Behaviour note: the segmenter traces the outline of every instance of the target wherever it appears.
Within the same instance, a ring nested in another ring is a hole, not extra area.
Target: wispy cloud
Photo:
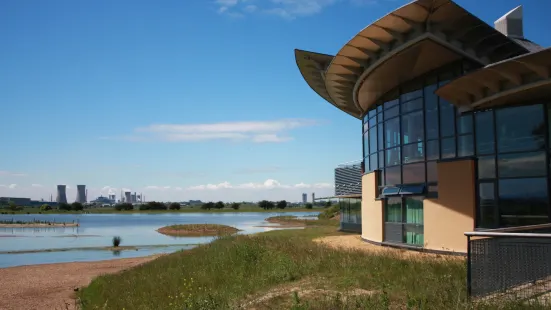
[[[392,1],[390,0],[216,0],[217,9],[218,13],[234,17],[241,17],[246,14],[261,13],[275,15],[287,19],[293,19],[298,17],[314,15],[320,13],[326,8],[339,2],[347,2],[354,5],[358,5],[375,4],[379,1]]]
[[[40,184],[31,184],[31,187],[38,187],[39,188],[40,187],[44,187]]]
[[[272,179],[269,179],[261,183],[255,183],[253,182],[234,185],[228,182],[224,182],[217,184],[208,184],[192,186],[187,188],[189,191],[206,190],[237,189],[247,189],[251,190],[260,189],[305,189],[309,188],[318,189],[330,188],[334,186],[329,183],[320,183],[310,184],[300,183],[292,185],[283,184],[276,180]]]
[[[8,185],[0,185],[0,187],[11,189],[15,189],[17,186],[17,184],[10,184]]]
[[[257,143],[275,143],[284,142],[294,139],[289,135],[289,131],[301,127],[305,127],[320,124],[319,121],[308,119],[281,119],[283,120],[264,121],[227,122],[200,124],[155,124],[145,127],[136,128],[133,135],[118,137],[114,137],[116,139],[122,139],[130,141],[156,141],[179,142],[189,142],[213,140],[249,141]],[[106,139],[113,139],[113,137],[108,137]]]
[[[16,172],[3,170],[0,170],[0,176],[9,176],[20,177],[27,176],[27,174],[23,173]]]

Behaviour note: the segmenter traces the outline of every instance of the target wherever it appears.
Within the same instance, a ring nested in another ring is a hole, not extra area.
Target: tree
[[[282,200],[282,201],[277,202],[277,208],[281,209],[285,209],[287,207],[287,203],[286,200]]]
[[[325,207],[328,207],[326,208],[331,207],[332,203],[329,199],[325,204]]]
[[[122,203],[115,205],[115,210],[120,211],[129,211],[134,209],[134,206],[130,203]]]
[[[238,210],[240,207],[240,203],[236,202],[235,202],[231,204],[231,208],[235,210]]]
[[[58,206],[58,208],[59,210],[70,211],[72,206],[67,203],[60,203]]]
[[[13,201],[9,201],[8,206],[9,210],[16,211],[17,209],[17,204]]]
[[[215,208],[219,209],[223,209],[225,206],[225,205],[222,201],[218,201],[215,205]]]
[[[167,210],[167,206],[163,203],[159,202],[151,201],[144,204],[143,203],[140,207],[140,210]]]
[[[201,209],[208,210],[209,210],[215,207],[215,204],[212,202],[206,202],[208,203],[204,203],[201,207]]]
[[[273,202],[265,200],[263,200],[258,203],[258,205],[259,207],[265,210],[273,209],[275,206],[275,204]]]
[[[181,206],[180,203],[174,202],[170,204],[168,208],[170,209],[168,210],[180,210]]]
[[[82,204],[83,203],[78,202],[74,202],[73,204],[72,202],[71,209],[74,211],[82,211],[84,208]]]
[[[52,210],[52,207],[51,206],[47,204],[43,204],[40,208],[40,211],[47,211]]]
[[[313,207],[312,203],[307,203],[305,206],[306,209],[312,209]]]

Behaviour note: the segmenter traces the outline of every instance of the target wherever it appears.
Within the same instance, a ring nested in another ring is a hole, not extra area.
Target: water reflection
[[[16,220],[27,221],[34,219],[44,221],[52,220],[69,222],[78,220],[81,227],[24,228],[0,228],[0,251],[27,251],[47,249],[58,249],[111,246],[112,236],[120,236],[123,240],[122,246],[174,245],[170,247],[141,249],[137,251],[122,251],[118,253],[102,250],[50,252],[19,254],[0,254],[0,267],[34,264],[76,261],[92,261],[116,257],[135,257],[176,251],[188,247],[181,244],[198,244],[210,242],[215,237],[171,237],[155,232],[159,228],[169,225],[178,224],[222,224],[232,226],[240,230],[239,234],[248,234],[279,229],[277,225],[270,224],[264,221],[268,217],[284,215],[302,217],[316,215],[320,212],[254,213],[203,213],[125,214],[92,214],[76,215],[72,214],[52,215],[45,214],[39,215],[0,215],[0,220],[12,219]],[[257,227],[269,225],[271,227]]]

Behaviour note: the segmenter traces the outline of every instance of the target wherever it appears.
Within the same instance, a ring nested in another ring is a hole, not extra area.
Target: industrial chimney
[[[518,6],[494,22],[495,29],[507,36],[513,38],[522,39],[524,38],[523,31],[523,10],[522,6]]]
[[[66,185],[57,185],[57,193],[56,202],[59,203],[67,203],[66,190]]]
[[[132,203],[131,192],[129,191],[124,193],[125,201],[127,203]]]
[[[86,203],[86,186],[84,185],[77,185],[77,193],[76,202],[81,203]]]

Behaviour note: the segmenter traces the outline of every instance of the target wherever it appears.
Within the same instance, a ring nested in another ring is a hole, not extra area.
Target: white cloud
[[[248,14],[259,13],[263,13],[278,16],[287,19],[292,19],[303,16],[308,16],[320,13],[326,8],[339,2],[349,3],[355,5],[369,5],[376,4],[379,0],[256,0],[254,5],[251,0],[218,0],[214,2],[218,7],[218,13],[232,16],[236,14],[243,15],[237,12],[240,11]]]
[[[126,140],[133,141],[155,141],[180,142],[188,142],[212,140],[247,141],[258,143],[275,143],[288,141],[292,139],[288,134],[289,131],[302,127],[312,126],[320,124],[319,121],[308,119],[280,119],[282,120],[263,121],[226,122],[201,124],[155,124],[144,127],[136,128],[133,135],[120,137]]]
[[[320,189],[327,188],[331,188],[334,186],[329,183],[318,183],[310,185],[311,184],[300,183],[292,185],[287,185],[283,184],[276,180],[272,179],[268,179],[262,183],[254,183],[252,182],[233,185],[228,182],[223,182],[218,184],[214,184],[198,185],[189,187],[186,189],[191,191],[198,190],[208,190],[231,189],[274,189],[276,188],[287,189],[316,188]]]
[[[44,187],[40,184],[31,184],[32,187]]]
[[[11,184],[7,186],[9,187],[7,188],[11,189],[15,189],[17,186],[17,184]]]

